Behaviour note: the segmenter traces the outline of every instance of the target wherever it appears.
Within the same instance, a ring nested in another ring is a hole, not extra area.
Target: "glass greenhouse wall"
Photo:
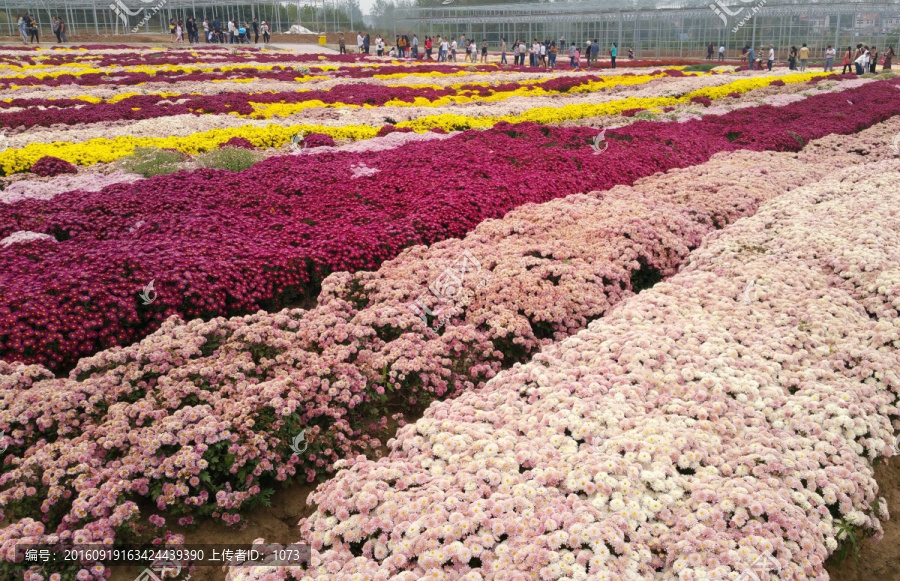
[[[480,5],[466,5],[467,0],[418,0],[420,4],[434,1],[434,6],[401,7],[404,0],[398,0],[399,6],[391,6],[390,18],[375,19],[378,26],[367,30],[391,34],[438,35],[488,41],[494,51],[502,39],[562,39],[583,45],[588,40],[597,40],[605,50],[616,42],[623,57],[631,47],[638,58],[673,57],[692,58],[705,57],[707,43],[726,46],[728,58],[734,57],[744,45],[775,45],[780,59],[786,57],[789,46],[807,43],[813,55],[820,56],[828,44],[840,47],[862,43],[883,47],[900,45],[900,2],[793,3],[777,0],[679,0],[652,3],[644,0],[613,3],[608,0]],[[7,0],[0,14],[0,30],[15,37],[17,16],[30,11],[48,33],[51,16],[64,17],[71,33],[120,34],[167,33],[169,19],[195,17],[201,20],[218,16],[221,20],[251,21],[254,17],[270,22],[274,33],[285,31],[295,23],[320,32],[352,31],[362,26],[339,0],[280,2],[270,0]]]
[[[420,35],[457,37],[464,34],[467,39],[486,40],[495,47],[500,40],[563,39],[583,45],[589,40],[597,40],[605,51],[616,42],[623,57],[633,47],[636,58],[674,57],[705,58],[707,43],[726,46],[728,57],[735,57],[744,45],[761,46],[775,45],[779,58],[786,58],[789,46],[807,43],[813,55],[821,56],[828,45],[844,47],[861,43],[883,47],[900,44],[900,7],[897,3],[787,4],[776,0],[730,1],[730,5],[710,0],[707,5],[694,3],[675,6],[650,6],[584,2],[564,3],[517,4],[469,7],[455,5],[427,8],[410,8],[403,11],[395,26],[396,34],[415,33]]]
[[[295,2],[278,2],[270,0],[6,0],[0,11],[0,28],[3,34],[17,36],[16,23],[19,15],[29,13],[34,15],[45,34],[49,35],[50,25],[53,17],[64,18],[70,35],[82,33],[106,35],[169,33],[168,23],[172,18],[185,20],[193,16],[200,21],[217,17],[223,22],[233,19],[237,22],[251,22],[253,18],[270,23],[273,34],[284,32],[296,23],[317,32],[333,32],[354,30],[362,25],[362,17],[357,1],[351,6],[346,1],[330,0]]]

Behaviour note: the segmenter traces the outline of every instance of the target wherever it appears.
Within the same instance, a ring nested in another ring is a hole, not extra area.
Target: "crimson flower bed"
[[[31,167],[30,172],[38,175],[42,177],[49,177],[69,173],[77,173],[77,168],[72,164],[59,158],[50,156],[45,156],[41,158]]]
[[[721,150],[798,150],[806,141],[832,133],[849,134],[900,112],[894,83],[878,82],[838,94],[819,95],[784,107],[761,106],[679,124],[643,122],[605,133],[610,145],[602,156],[589,147],[596,132],[590,129],[500,124],[487,131],[468,131],[430,145],[428,155],[403,156],[392,151],[377,155],[345,152],[271,158],[242,172],[203,170],[147,179],[138,186],[115,184],[99,192],[74,192],[51,201],[27,200],[6,208],[0,223],[0,240],[20,230],[43,233],[56,238],[11,244],[0,252],[0,359],[44,364],[58,370],[70,366],[80,357],[114,345],[126,345],[154,331],[167,316],[210,317],[277,308],[315,295],[318,283],[331,272],[373,269],[405,247],[461,236],[485,219],[499,217],[520,204],[545,201],[577,192],[604,189],[672,168],[698,164]],[[841,105],[848,99],[870,103],[865,109],[849,112]],[[378,172],[351,178],[351,167],[363,165]],[[153,301],[144,289],[154,281]]]

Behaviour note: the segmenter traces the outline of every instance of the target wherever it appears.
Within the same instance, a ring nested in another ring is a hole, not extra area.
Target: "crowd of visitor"
[[[17,22],[20,34],[25,44],[32,43],[39,43],[39,25],[34,14],[29,14],[20,15]],[[58,41],[63,43],[65,26],[62,22],[62,32],[58,32],[57,21],[61,22],[58,18],[54,18],[53,32],[56,33]]]
[[[376,55],[381,56],[418,59],[421,53],[424,59],[440,62],[456,62],[487,63],[490,49],[487,40],[467,39],[464,34],[459,37],[426,36],[421,43],[418,36],[414,35],[396,35],[393,46],[387,47],[384,39],[379,36],[375,39]],[[582,56],[586,57],[588,66],[599,66],[600,45],[596,39],[587,41],[584,51],[574,43],[567,43],[563,37],[558,41],[532,39],[530,43],[518,38],[510,44],[502,37],[499,47],[500,64],[511,64],[525,67],[526,56],[530,67],[556,68],[559,55],[568,55],[571,68],[579,68]],[[357,50],[359,54],[370,54],[370,36],[357,33]],[[618,44],[614,43],[605,53],[609,58],[614,69],[618,55]],[[339,51],[342,55],[347,53],[346,41],[342,33],[339,39]],[[634,50],[628,48],[628,59],[634,59]]]
[[[879,52],[875,46],[870,47],[858,43],[856,49],[849,45],[843,55],[843,68],[842,73],[853,72],[859,75],[867,73],[875,73],[878,62]],[[748,62],[750,70],[771,70],[775,61],[775,47],[771,44],[766,48],[761,46],[757,52],[752,46],[746,45],[742,48],[740,62]],[[791,45],[788,52],[788,66],[790,70],[807,71],[811,50],[805,42],[799,47]],[[834,71],[834,63],[838,52],[832,45],[828,45],[823,55],[824,59],[823,71]],[[893,47],[888,47],[881,57],[882,70],[892,70]]]
[[[568,43],[561,37],[558,42],[545,38],[543,42],[533,38],[530,43],[520,38],[509,44],[506,38],[501,38],[497,51],[500,65],[510,64],[520,66],[532,67],[555,68],[561,55],[569,57],[569,65],[573,70],[581,67],[582,59],[586,61],[585,67],[600,67],[601,47],[597,39],[587,40],[583,48],[576,43]],[[488,40],[466,39],[465,34],[458,37],[426,36],[422,42],[414,35],[396,35],[393,46],[386,46],[384,39],[379,36],[375,38],[376,55],[397,58],[419,58],[421,45],[424,59],[440,62],[456,62],[487,63],[490,49]],[[875,71],[879,56],[878,49],[858,44],[855,53],[851,46],[844,55],[844,72],[855,72],[861,74]],[[760,46],[758,50],[747,44],[740,51],[740,62],[748,64],[750,70],[772,70],[777,58],[774,44],[767,47]],[[791,46],[788,53],[788,66],[790,70],[807,71],[811,50],[805,42],[799,47]],[[711,41],[706,47],[706,59],[725,62],[727,50],[725,44],[717,47]],[[833,71],[837,52],[831,44],[824,52],[824,71]],[[359,32],[357,36],[357,49],[360,54],[370,54],[370,37]],[[615,69],[619,50],[616,42],[602,52],[609,60],[609,66]],[[881,56],[882,70],[891,70],[894,51],[891,46]],[[347,53],[343,33],[340,38],[340,53]],[[627,48],[627,59],[635,59],[635,49]]]
[[[203,34],[206,42],[211,43],[246,44],[258,44],[261,35],[264,43],[270,43],[270,27],[266,21],[259,22],[257,18],[253,18],[251,23],[245,22],[243,24],[230,18],[227,23],[221,22],[215,15],[212,20],[204,19],[202,23]],[[199,31],[196,21],[192,18],[188,18],[187,30],[190,43],[199,43]],[[174,19],[170,21],[170,32],[174,35],[173,42],[183,42],[182,21],[178,19],[177,24]],[[253,37],[251,41],[251,30]]]

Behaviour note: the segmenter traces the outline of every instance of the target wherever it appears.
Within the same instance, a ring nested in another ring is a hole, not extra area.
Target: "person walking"
[[[452,62],[457,62],[456,55],[457,50],[458,46],[456,39],[452,39],[449,46],[449,60]]]
[[[721,44],[718,50],[718,61],[722,63],[725,59],[725,46]]]
[[[270,35],[269,31],[270,29],[268,24],[266,21],[262,21],[260,26],[263,36],[264,44],[268,44],[270,40]]]
[[[707,55],[706,60],[712,60],[714,51],[714,45],[711,41],[707,46]]]
[[[481,63],[487,64],[488,60],[488,45],[487,40],[483,40],[481,46]]]
[[[371,41],[370,37],[371,36],[367,33],[364,38],[363,42],[363,46],[365,54],[370,54]]]
[[[184,29],[183,28],[183,21],[178,19],[176,26],[175,43],[184,43],[183,33]]]
[[[796,70],[796,63],[797,51],[795,46],[791,46],[789,52],[789,57],[788,61],[789,65],[789,70]]]
[[[411,55],[413,59],[418,59],[418,52],[419,42],[417,37],[418,36],[414,34],[411,42],[412,48],[412,53]]]
[[[768,71],[771,71],[774,63],[775,55],[774,46],[770,44],[767,62],[767,67]]]
[[[448,43],[446,40],[439,36],[437,41],[438,47],[438,62],[445,62],[446,60],[448,48]]]
[[[358,50],[357,52],[358,54],[362,54],[363,44],[363,38],[360,31],[357,35],[357,46]]]
[[[345,38],[343,33],[341,33],[339,37],[339,54],[346,54],[346,43]]]
[[[808,60],[809,54],[809,49],[806,43],[803,43],[799,51],[800,73],[805,72],[807,67]]]
[[[63,18],[59,18],[60,32],[61,41],[66,44],[67,40],[67,35],[66,37],[67,29],[67,25]]]
[[[548,47],[542,43],[539,43],[538,47],[539,53],[539,60],[540,66],[546,68],[547,66],[547,53]]]
[[[744,47],[742,47],[741,51],[740,62],[746,62],[749,49],[749,46],[745,44]]]
[[[171,38],[172,38],[172,42],[174,42],[176,30],[176,22],[174,18],[171,18],[169,23],[169,27]]]
[[[613,43],[610,51],[611,63],[611,68],[615,69],[616,67],[617,48],[617,44]]]
[[[57,43],[63,43],[60,34],[60,20],[56,17],[52,17],[52,24],[51,29],[57,39]]]
[[[852,71],[853,48],[850,46],[848,46],[843,58],[843,64],[842,75]]]
[[[882,72],[884,71],[891,70],[892,63],[892,59],[894,55],[893,49],[890,45],[884,54],[884,59],[883,63]]]
[[[836,55],[836,50],[832,47],[833,46],[829,44],[825,52],[825,60],[824,71],[829,71],[833,72],[833,65]]]
[[[552,41],[549,50],[549,67],[554,70],[556,66],[556,60],[558,52],[558,49],[555,41]]]
[[[433,41],[431,37],[426,37],[424,45],[425,51],[425,56],[427,60],[432,60]]]
[[[252,24],[254,36],[254,44],[258,44],[259,38],[259,24],[257,18],[253,18],[252,20]]]
[[[575,70],[577,68],[576,61],[576,47],[574,42],[569,45],[569,49],[568,52],[570,60],[570,65],[572,70]]]
[[[869,66],[870,68],[868,72],[875,74],[876,72],[877,63],[879,54],[877,50],[877,47],[873,46],[870,51]]]
[[[27,44],[28,38],[26,17],[22,14],[18,19],[18,25],[21,36],[24,44]]]
[[[749,63],[749,70],[755,70],[756,59],[756,55],[755,51],[753,47],[747,47],[747,59]]]
[[[234,44],[236,40],[237,27],[235,24],[233,19],[229,19],[228,26],[229,44]]]
[[[27,23],[26,28],[28,35],[29,42],[34,43],[39,43],[39,31],[36,19],[33,15],[27,13],[26,17]]]
[[[506,53],[507,47],[506,43],[505,38],[501,38],[501,57],[500,64],[503,65],[508,65],[508,63],[506,57]]]
[[[599,67],[599,51],[600,51],[598,39],[594,39],[591,45],[591,59],[594,67]]]

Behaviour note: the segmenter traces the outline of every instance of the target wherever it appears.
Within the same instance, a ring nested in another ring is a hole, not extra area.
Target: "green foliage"
[[[855,559],[858,563],[860,557],[859,550],[859,542],[861,539],[860,529],[854,525],[848,523],[844,518],[835,520],[835,527],[837,531],[837,538],[842,543],[832,556],[838,565],[842,563],[851,552]]]
[[[179,152],[148,147],[137,147],[131,155],[124,158],[119,162],[124,170],[130,173],[135,173],[147,178],[159,175],[168,175],[185,168],[183,164],[189,159],[186,155]]]
[[[198,165],[202,167],[227,170],[235,172],[244,170],[250,167],[260,160],[261,156],[256,151],[241,148],[227,147],[223,147],[196,156],[195,160]]]
[[[691,65],[683,69],[682,68],[683,72],[707,72],[720,65],[716,64],[709,63],[707,64],[703,64]]]

